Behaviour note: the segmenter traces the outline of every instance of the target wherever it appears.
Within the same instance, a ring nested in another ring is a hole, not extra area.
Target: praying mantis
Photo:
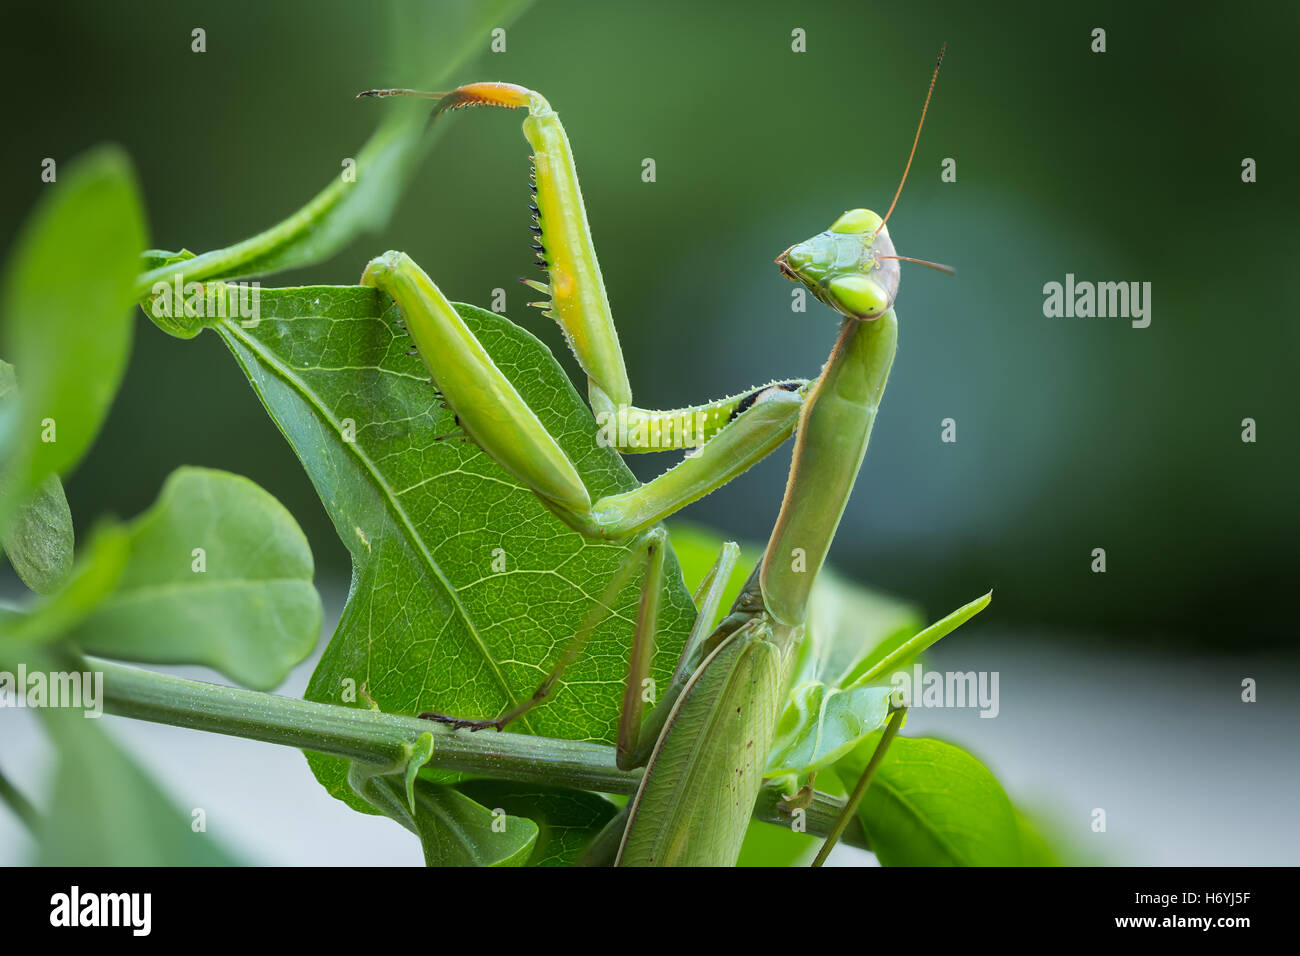
[[[734,865],[758,794],[797,649],[805,635],[809,597],[856,481],[895,354],[899,321],[893,308],[903,260],[895,251],[887,226],[910,169],[943,55],[940,51],[902,180],[884,217],[860,207],[843,213],[824,231],[783,251],[775,261],[781,273],[840,315],[840,332],[817,379],[776,381],[711,403],[667,411],[636,407],[600,271],[569,141],[558,116],[541,94],[506,82],[476,82],[443,94],[391,89],[366,91],[359,96],[419,96],[438,100],[433,114],[474,106],[527,109],[522,130],[533,151],[533,232],[546,281],[522,280],[545,299],[536,304],[557,321],[587,380],[590,406],[598,422],[625,425],[603,432],[621,453],[688,451],[682,462],[634,490],[593,500],[573,464],[427,274],[403,252],[389,252],[369,262],[361,281],[393,297],[417,352],[462,431],[567,526],[590,538],[631,543],[627,559],[532,696],[496,718],[473,718],[426,711],[419,716],[466,731],[502,729],[534,707],[542,706],[623,589],[641,572],[640,595],[617,734],[616,759],[620,769],[644,768],[637,792],[592,847],[591,859],[621,865]],[[652,660],[668,539],[660,521],[735,478],[795,435],[795,445],[782,508],[762,558],[721,622],[711,629],[739,551],[726,543],[696,596],[698,614],[668,688],[649,709],[640,694]]]

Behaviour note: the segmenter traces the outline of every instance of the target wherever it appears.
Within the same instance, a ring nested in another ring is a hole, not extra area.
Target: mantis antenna
[[[950,275],[955,275],[956,271],[954,267],[943,264],[917,258],[907,256],[889,255],[883,255],[875,257],[878,259],[892,259],[920,264]]]
[[[941,48],[931,80],[907,163],[901,180],[888,210],[873,235],[873,240],[884,227],[893,211],[906,181],[916,150],[930,100],[946,48],[946,41]],[[927,265],[933,264],[916,260],[908,260],[920,262]]]

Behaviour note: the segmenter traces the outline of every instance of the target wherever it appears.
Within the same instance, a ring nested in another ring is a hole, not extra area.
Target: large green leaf
[[[568,529],[473,444],[437,439],[457,430],[451,413],[440,406],[420,360],[407,354],[409,341],[396,325],[400,313],[387,297],[367,287],[315,287],[261,292],[261,321],[251,330],[226,319],[215,324],[304,466],[353,560],[353,583],[340,623],[309,684],[309,699],[364,705],[367,695],[385,711],[412,714],[429,709],[464,717],[493,716],[532,693],[629,551],[626,545],[590,541]],[[576,465],[593,497],[629,490],[638,484],[615,451],[597,444],[594,417],[544,345],[505,319],[466,305],[456,308]],[[614,738],[640,581],[632,582],[551,697],[511,728],[551,736],[610,742]],[[671,553],[653,676],[664,686],[695,612]],[[345,762],[313,754],[312,767],[328,790],[364,810],[347,785]]]
[[[156,503],[130,525],[130,557],[117,588],[70,635],[82,648],[102,656],[148,662],[200,664],[210,666],[245,686],[267,690],[281,683],[290,669],[308,656],[319,638],[322,618],[321,600],[312,583],[313,561],[307,540],[290,514],[275,498],[247,478],[220,471],[189,467],[176,470],[167,480]]]
[[[20,400],[0,412],[0,458],[5,474],[0,484],[0,527],[49,474],[65,474],[75,466],[98,433],[124,373],[130,347],[132,286],[138,255],[145,243],[143,213],[129,159],[116,147],[99,147],[67,164],[26,223],[6,267],[0,299],[0,352],[16,365]]]
[[[1023,863],[1020,822],[1004,790],[983,764],[962,749],[936,739],[895,737],[859,806],[859,815],[873,850],[883,866],[1011,866]],[[854,752],[836,765],[836,772],[849,788],[861,774],[874,750],[880,735],[869,736]]]

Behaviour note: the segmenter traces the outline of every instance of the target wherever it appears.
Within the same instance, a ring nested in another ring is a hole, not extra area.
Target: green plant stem
[[[406,759],[411,747],[423,733],[434,735],[433,755],[428,764],[431,769],[480,775],[499,779],[626,795],[635,792],[642,772],[618,770],[613,747],[601,744],[502,732],[459,732],[415,717],[309,701],[192,680],[96,658],[87,658],[86,668],[104,673],[104,710],[120,716],[274,743],[387,767]],[[844,804],[839,798],[818,792],[806,812],[807,833],[818,836],[829,832]],[[782,795],[773,787],[761,793],[754,815],[765,822],[788,826],[793,818],[776,807]],[[862,848],[867,844],[860,826],[846,830],[845,841]]]
[[[270,742],[387,767],[406,759],[410,747],[425,732],[434,736],[434,754],[429,767],[529,783],[540,783],[613,793],[632,793],[641,775],[616,769],[613,748],[590,742],[551,739],[511,733],[456,731],[415,717],[302,700],[166,675],[95,658],[87,658],[90,668],[104,673],[106,711],[124,716]]]
[[[812,836],[826,837],[841,819],[845,805],[845,799],[819,791],[814,791],[811,801],[805,809],[806,832]],[[755,807],[754,818],[769,823],[789,827],[794,819],[792,812],[779,808],[785,797],[779,787],[769,786],[761,790]],[[847,845],[869,850],[870,846],[866,833],[856,816],[851,815],[846,818],[840,839]]]
[[[829,854],[845,832],[849,820],[856,820],[856,811],[889,747],[900,727],[906,711],[905,706],[894,712],[874,752],[831,831],[813,862],[812,867],[819,867],[823,865]]]

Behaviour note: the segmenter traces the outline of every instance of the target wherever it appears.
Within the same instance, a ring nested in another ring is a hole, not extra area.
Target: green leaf
[[[808,630],[769,757],[767,772],[769,776],[791,775],[799,777],[836,762],[884,724],[889,714],[890,687],[873,686],[871,681],[853,679],[862,662],[880,648],[893,645],[920,625],[915,607],[857,585],[824,567],[810,597]]]
[[[308,687],[308,699],[363,706],[362,690],[385,711],[410,714],[431,710],[467,717],[495,716],[532,693],[630,551],[627,545],[587,540],[561,523],[539,501],[472,444],[438,438],[457,431],[452,414],[440,406],[419,358],[407,355],[409,341],[395,325],[400,315],[387,297],[367,287],[315,287],[261,292],[261,322],[250,330],[228,319],[215,325],[301,460],[354,562],[349,602]],[[544,345],[506,319],[469,306],[457,306],[466,322],[573,461],[593,497],[634,489],[638,483],[615,450],[599,446],[593,415]],[[547,702],[511,726],[513,730],[574,739],[613,742],[641,581],[633,580]],[[670,552],[653,675],[661,684],[668,679],[695,613],[675,558]],[[311,754],[312,767],[329,791],[362,809],[347,786],[345,762]]]
[[[31,499],[18,509],[0,535],[0,543],[7,558],[20,579],[35,593],[45,594],[55,591],[66,579],[72,568],[74,545],[74,535],[71,513],[59,476],[50,474],[42,481]]]
[[[146,662],[204,664],[253,689],[270,689],[281,682],[291,668],[309,656],[319,637],[322,617],[320,598],[312,583],[313,562],[308,543],[291,515],[274,497],[246,478],[219,471],[186,467],[171,473],[155,505],[130,525],[130,558],[117,588],[71,636],[84,649],[103,656]]]
[[[417,777],[410,780],[404,774],[380,773],[359,764],[353,764],[350,781],[355,791],[376,809],[396,820],[420,838],[427,866],[523,866],[529,859],[538,838],[538,825],[531,820],[496,813],[455,789]]]
[[[1014,866],[1022,863],[1020,824],[1005,791],[989,771],[974,757],[957,747],[935,739],[895,737],[859,806],[859,817],[880,863],[886,866]],[[836,764],[836,773],[849,789],[865,769],[879,739],[878,734],[868,737],[852,754]]]
[[[98,433],[116,393],[128,359],[132,327],[133,278],[145,237],[143,213],[129,159],[117,147],[100,147],[67,164],[58,182],[51,185],[24,227],[7,267],[0,299],[0,350],[16,364],[20,392],[16,410],[0,415],[0,461],[6,462],[5,497],[0,503],[0,527],[48,474],[65,475],[78,463]]]
[[[788,774],[803,775],[836,762],[867,736],[884,725],[889,715],[889,704],[893,689],[889,687],[855,685],[842,689],[830,687],[818,680],[794,686],[791,691],[777,729],[773,748],[768,756],[767,776]]]
[[[39,644],[63,640],[89,615],[102,604],[118,585],[130,555],[130,542],[127,530],[114,522],[105,521],[95,528],[81,558],[62,588],[15,615],[0,618],[0,635],[15,646]]]
[[[910,663],[920,654],[987,607],[991,600],[991,591],[948,614],[904,641],[887,641],[880,644],[856,666],[855,671],[861,672],[861,681],[881,680]]]
[[[145,298],[157,282],[169,283],[180,272],[184,282],[267,274],[317,263],[333,255],[360,233],[377,230],[386,224],[429,141],[423,136],[430,110],[429,102],[397,101],[387,104],[342,102],[339,109],[386,109],[386,117],[355,157],[354,175],[345,179],[339,170],[324,189],[292,215],[263,232],[231,246],[152,268],[136,280],[136,298]],[[491,28],[508,26],[527,5],[527,0],[480,0],[474,4],[396,5],[390,8],[397,59],[418,63],[419,72],[403,82],[393,83],[393,54],[385,61],[383,84],[377,76],[375,85],[411,86],[427,90],[441,89],[469,58],[485,49]],[[146,310],[162,330],[185,339],[198,331],[182,320],[160,319]]]
[[[178,811],[151,779],[130,760],[93,720],[85,719],[79,711],[45,710],[46,724],[60,752],[51,808],[38,828],[41,866],[199,866],[234,865],[238,862],[205,832],[194,832],[190,818]]]
[[[893,685],[880,686],[880,681],[989,605],[991,591],[908,638],[901,637],[915,627],[911,610],[831,579],[832,587],[814,589],[813,614],[823,614],[821,627],[813,633],[811,664],[815,678],[794,683],[778,728],[775,746],[769,757],[768,776],[802,775],[834,763],[860,743],[869,734],[883,727],[888,715]],[[852,681],[842,686],[820,679],[821,667],[833,674],[847,674]],[[858,626],[865,630],[868,639],[854,642],[853,633]],[[827,616],[836,622],[828,631],[825,623]],[[829,641],[817,641],[829,632]]]
[[[812,862],[821,841],[816,837],[794,831],[788,827],[754,820],[747,829],[736,866],[741,867],[789,867],[806,866]]]
[[[1035,822],[1017,806],[1015,812],[1020,839],[1022,858],[1022,865],[1032,867],[1052,867],[1062,865],[1061,855],[1042,834]]]
[[[608,800],[596,794],[560,788],[533,786],[498,780],[473,780],[457,784],[456,789],[483,806],[518,817],[526,817],[535,823],[539,830],[536,844],[527,862],[528,866],[574,866],[596,835],[618,813],[618,808]]]
[[[862,662],[872,657],[883,647],[888,647],[914,633],[924,623],[917,608],[896,598],[873,591],[845,578],[831,568],[824,568],[814,587],[809,606],[808,638],[796,674],[794,686],[814,679],[836,688],[848,687],[862,671]]]
[[[49,475],[42,480],[29,500],[17,508],[7,525],[0,529],[0,544],[15,572],[32,591],[43,594],[56,590],[71,571],[75,541],[71,515],[62,484],[57,475]],[[19,414],[17,383],[13,366],[0,359],[0,423]],[[8,469],[0,469],[0,501],[9,495],[3,485],[8,479]],[[5,427],[0,424],[0,435]]]
[[[176,338],[189,339],[198,335],[204,327],[203,316],[197,312],[192,313],[184,308],[184,279],[178,272],[172,281],[158,280],[150,288],[147,295],[139,303],[143,313],[161,329]],[[147,250],[140,256],[145,268],[155,270],[194,259],[195,255],[186,249],[173,253],[161,250]],[[176,280],[179,280],[180,289],[178,294]],[[159,297],[168,296],[160,302]]]

